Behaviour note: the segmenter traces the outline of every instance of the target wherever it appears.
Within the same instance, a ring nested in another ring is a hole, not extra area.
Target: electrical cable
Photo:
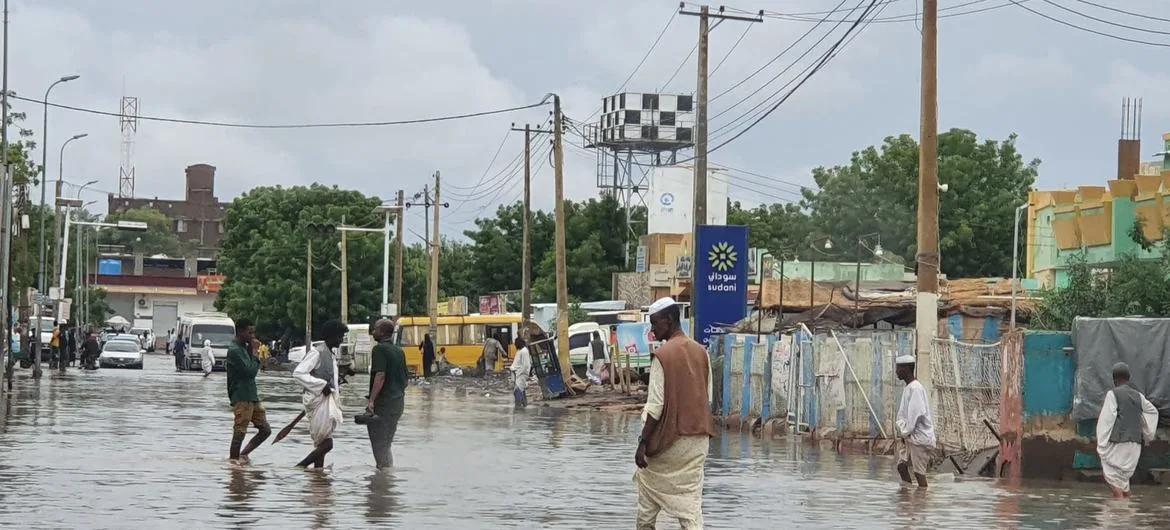
[[[1048,20],[1071,28],[1109,38],[1125,42],[1165,48],[1170,48],[1170,43],[1161,43],[1130,38],[1088,28],[1054,17],[1036,10],[1023,4],[1023,0],[1007,0],[1013,4],[1040,17]]]
[[[1140,18],[1144,18],[1149,20],[1165,22],[1170,22],[1170,18],[1162,18],[1144,14],[1128,11],[1122,9],[1100,4],[1087,0],[1075,0],[1081,3],[1085,4],[1105,10]]]
[[[447,185],[448,189],[463,190],[473,190],[482,183],[497,159],[512,132],[511,128],[507,129],[503,138],[500,144],[495,152],[477,183],[471,187],[464,187],[456,185]]]
[[[49,102],[32,98],[10,95],[9,97],[15,100],[23,101],[65,110],[97,115],[121,118],[125,117],[145,121],[244,129],[309,129],[332,128],[359,128],[393,126],[451,121],[507,113],[539,107],[545,105],[544,101],[527,105],[477,112],[433,117],[399,120],[356,122],[297,123],[283,124],[261,124],[185,119],[153,116],[133,115]]]
[[[1163,35],[1170,35],[1170,31],[1154,30],[1115,22],[1089,15],[1049,0],[1040,0],[1045,3],[1057,8],[1093,21],[1121,28],[1133,30],[1147,33]]]

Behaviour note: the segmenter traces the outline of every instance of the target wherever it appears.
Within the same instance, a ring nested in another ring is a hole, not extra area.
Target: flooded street
[[[69,371],[63,380],[48,372],[38,386],[19,370],[7,420],[0,431],[0,483],[4,484],[0,520],[3,527],[74,528],[210,528],[220,527],[353,528],[373,526],[404,528],[632,528],[636,494],[631,479],[638,424],[635,416],[588,411],[512,410],[509,394],[489,396],[451,388],[411,387],[394,447],[396,468],[388,473],[375,472],[365,431],[350,418],[364,403],[366,380],[360,376],[342,389],[347,416],[325,472],[299,471],[292,466],[311,449],[304,424],[279,444],[262,446],[243,469],[225,463],[231,426],[224,375],[176,374],[169,357],[148,356],[146,370]],[[1103,485],[1031,485],[1017,493],[985,481],[940,483],[927,492],[899,491],[890,459],[840,455],[798,447],[784,440],[765,442],[735,433],[712,440],[704,501],[708,528],[1079,528],[1160,526],[1170,516],[1165,489],[1136,488],[1134,502],[1107,502]],[[260,388],[274,431],[284,426],[299,410],[299,394],[287,374],[261,375]],[[678,527],[662,516],[661,528]]]

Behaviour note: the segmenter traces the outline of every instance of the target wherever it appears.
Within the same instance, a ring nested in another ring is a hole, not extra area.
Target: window
[[[424,326],[406,326],[401,328],[401,344],[404,346],[420,346],[426,329]]]
[[[457,345],[461,344],[461,337],[462,325],[454,324],[456,325],[438,325],[436,332],[435,342],[437,346],[453,345]]]
[[[634,110],[626,110],[625,113],[625,123],[630,124],[640,124],[641,112]]]
[[[186,222],[182,219],[175,220],[175,232],[180,233],[185,233],[187,230]]]
[[[689,112],[693,110],[693,97],[689,95],[683,95],[678,97],[677,102],[677,110],[680,112]]]
[[[483,344],[486,336],[485,326],[481,324],[466,324],[463,329],[463,337],[467,344]]]
[[[664,111],[660,113],[659,120],[659,124],[665,126],[674,126],[676,114],[673,112],[668,111]]]
[[[569,349],[573,349],[589,347],[592,339],[592,333],[580,333],[576,334],[570,335],[569,342]]]

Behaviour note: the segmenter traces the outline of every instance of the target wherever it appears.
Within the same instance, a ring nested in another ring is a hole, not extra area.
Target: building
[[[170,200],[154,198],[123,198],[112,195],[108,196],[108,213],[118,213],[143,208],[150,208],[158,211],[170,218],[173,232],[184,242],[196,242],[198,256],[211,258],[217,254],[220,238],[224,231],[224,219],[228,203],[220,202],[214,192],[215,175],[216,167],[206,164],[197,164],[185,168],[185,198],[181,200]]]
[[[114,313],[132,322],[147,320],[158,339],[165,338],[168,331],[174,329],[179,316],[191,312],[212,311],[224,278],[216,272],[216,260],[192,257],[183,258],[157,257],[138,255],[104,254],[98,258],[97,273],[88,275],[91,285],[106,291],[106,299]]]
[[[1043,286],[1056,287],[1067,285],[1067,264],[1070,257],[1083,253],[1089,265],[1102,268],[1112,267],[1127,255],[1155,258],[1161,256],[1159,245],[1145,251],[1131,234],[1139,222],[1145,239],[1155,242],[1162,241],[1164,229],[1170,227],[1170,156],[1163,155],[1160,174],[1151,174],[1157,166],[1140,162],[1140,141],[1132,139],[1123,139],[1119,142],[1117,178],[1109,181],[1103,186],[1081,186],[1074,190],[1030,191],[1027,209],[1027,242],[1026,265],[1027,277],[1037,279]],[[1166,151],[1170,153],[1170,132],[1162,136]]]

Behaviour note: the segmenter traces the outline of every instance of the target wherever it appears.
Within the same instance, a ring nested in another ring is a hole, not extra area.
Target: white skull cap
[[[670,297],[663,297],[652,303],[649,307],[648,313],[652,315],[656,314],[672,306],[676,305],[676,301]]]

